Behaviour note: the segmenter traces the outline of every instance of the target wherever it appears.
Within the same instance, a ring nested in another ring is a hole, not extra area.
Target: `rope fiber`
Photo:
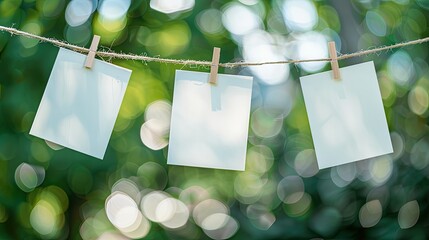
[[[136,60],[151,62],[156,62],[181,65],[197,65],[210,67],[212,63],[211,61],[190,60],[180,59],[174,59],[153,57],[141,55],[120,53],[104,51],[97,51],[96,55],[100,57],[115,58],[119,59]],[[71,44],[67,43],[67,42],[41,36],[23,31],[10,27],[0,26],[0,31],[8,32],[12,35],[16,35],[39,40],[42,42],[47,42],[59,47],[65,48],[82,53],[88,53],[89,49]],[[429,41],[429,37],[419,39],[376,48],[355,52],[356,53],[343,54],[337,57],[337,60],[342,60],[350,58],[362,56],[393,49],[413,45],[424,43]],[[236,62],[220,63],[218,66],[230,68],[246,66],[256,66],[278,64],[293,64],[307,62],[324,62],[331,61],[331,58],[319,58],[317,59],[309,59],[295,60],[277,61],[255,62]]]

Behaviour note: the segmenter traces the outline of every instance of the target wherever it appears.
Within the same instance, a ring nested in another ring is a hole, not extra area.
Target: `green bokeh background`
[[[0,32],[0,239],[98,239],[120,239],[121,233],[109,222],[104,209],[106,200],[118,182],[128,179],[144,194],[152,190],[163,191],[177,199],[185,189],[200,187],[196,194],[207,193],[206,198],[215,199],[226,205],[239,227],[233,235],[232,239],[263,239],[330,238],[427,239],[429,235],[428,227],[429,169],[428,108],[429,104],[428,44],[421,44],[341,61],[340,67],[366,61],[374,61],[379,79],[379,83],[395,153],[379,158],[366,160],[344,166],[317,171],[310,131],[298,79],[302,75],[311,74],[299,65],[289,65],[290,73],[280,85],[269,85],[255,77],[246,171],[241,172],[172,166],[166,165],[167,147],[161,150],[152,150],[142,143],[140,132],[147,106],[158,100],[171,102],[175,69],[209,71],[206,67],[111,59],[104,60],[131,69],[133,73],[105,156],[102,161],[68,149],[54,150],[42,140],[28,134],[58,51],[54,45]],[[233,3],[249,9],[260,17],[263,30],[275,36],[278,47],[284,51],[295,51],[287,45],[301,41],[299,36],[307,31],[321,33],[327,40],[335,40],[342,54],[429,36],[428,20],[429,4],[426,0],[354,1],[332,0],[310,0],[318,16],[316,24],[309,30],[298,31],[285,24],[281,7],[284,1],[196,1],[192,9],[169,14],[152,9],[149,1],[133,0],[123,19],[108,21],[96,9],[86,22],[76,27],[67,25],[65,13],[69,0],[1,0],[0,5],[0,25],[6,26],[88,47],[93,34],[101,35],[102,50],[181,59],[209,60],[214,46],[222,47],[221,62],[243,61],[243,51],[236,36],[223,26],[214,26],[218,31],[207,32],[207,18],[201,17],[210,9],[220,16]],[[185,228],[172,230],[153,222],[145,238],[150,239],[209,239],[210,235],[196,224],[191,214]],[[267,95],[276,89],[286,89],[287,95],[273,95],[290,108],[280,117],[275,114],[276,109],[265,105]],[[53,215],[31,220],[38,208],[51,206]],[[221,73],[252,75],[252,71],[246,68],[219,69]],[[33,171],[19,175],[24,162]],[[30,189],[19,185],[21,181],[38,184]],[[282,200],[282,190],[293,194]],[[43,226],[54,226],[43,234]],[[304,188],[294,193],[302,181]],[[330,70],[328,64],[319,71]],[[277,134],[269,133],[279,127]]]

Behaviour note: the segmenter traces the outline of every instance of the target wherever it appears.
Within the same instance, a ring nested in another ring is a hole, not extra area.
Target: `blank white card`
[[[172,110],[172,115],[167,164],[233,170],[245,170],[245,165],[250,109],[252,86],[253,77],[218,74],[217,85],[208,84],[209,73],[176,70]]]
[[[83,66],[87,55],[60,48],[44,93],[31,129],[30,134],[80,152],[102,159],[105,153],[124,94],[132,71],[103,61],[95,59],[92,69],[87,69]]]
[[[318,164],[320,169],[336,166],[393,152],[391,141],[384,111],[376,74],[373,62],[367,62],[339,69],[342,76],[340,80],[333,80],[331,71],[311,75],[300,78],[305,103],[307,111]]]

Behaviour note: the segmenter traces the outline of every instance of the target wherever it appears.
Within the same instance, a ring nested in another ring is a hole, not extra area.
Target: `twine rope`
[[[187,59],[174,59],[153,57],[142,55],[119,53],[107,51],[97,51],[96,55],[100,57],[115,58],[119,59],[134,60],[149,62],[156,62],[181,65],[197,65],[210,67],[213,63],[210,61],[206,61]],[[65,48],[82,53],[89,53],[89,49],[58,40],[53,38],[49,38],[23,31],[10,27],[0,26],[0,31],[8,32],[12,35],[16,35],[38,40],[42,42],[47,42],[59,47]],[[367,55],[402,47],[424,43],[429,41],[429,37],[419,39],[395,44],[392,45],[379,47],[347,54],[343,54],[337,57],[337,60],[340,60]],[[294,64],[308,62],[325,62],[332,61],[332,58],[318,58],[316,59],[304,59],[294,60],[276,61],[254,62],[234,62],[220,63],[218,66],[230,68],[246,66],[257,66],[277,64]]]

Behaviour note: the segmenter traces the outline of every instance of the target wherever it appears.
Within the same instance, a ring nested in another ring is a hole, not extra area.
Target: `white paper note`
[[[340,69],[341,80],[333,80],[331,71],[311,75],[300,78],[305,103],[309,119],[318,164],[320,169],[339,165],[373,157],[394,152],[392,146],[374,66],[373,62],[367,62]]]
[[[105,153],[124,94],[131,74],[131,70],[125,69],[103,61],[95,59],[92,69],[87,69],[83,66],[87,55],[60,48],[44,93],[31,129],[30,134],[80,152],[102,159]]]
[[[209,73],[176,70],[172,110],[172,115],[167,164],[233,170],[245,170],[245,164],[249,119],[253,77],[218,74],[217,86],[208,83]]]

